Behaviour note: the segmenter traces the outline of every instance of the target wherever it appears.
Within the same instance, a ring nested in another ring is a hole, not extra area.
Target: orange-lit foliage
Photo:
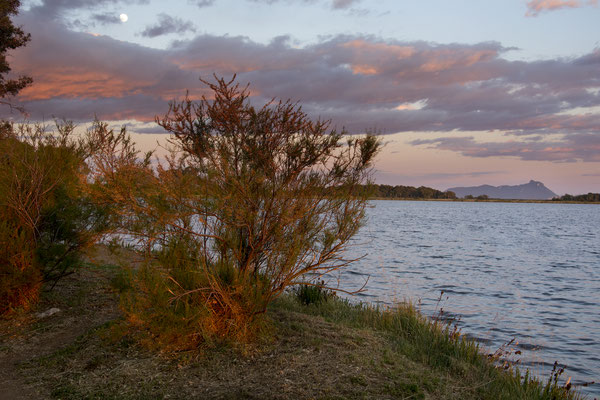
[[[362,223],[367,195],[358,185],[368,181],[371,163],[380,145],[375,136],[345,137],[345,132],[330,129],[328,122],[310,120],[297,104],[289,102],[271,102],[257,109],[250,104],[248,89],[218,78],[215,84],[205,82],[214,93],[214,97],[172,103],[166,116],[156,121],[171,134],[171,156],[162,164],[152,166],[149,156],[140,161],[124,130],[116,134],[99,122],[91,132],[91,139],[98,151],[93,161],[96,190],[93,197],[104,204],[115,204],[123,232],[134,236],[147,256],[147,265],[132,276],[132,282],[123,294],[123,307],[131,322],[150,332],[154,343],[161,342],[175,348],[186,349],[214,340],[250,341],[269,303],[291,285],[312,283],[310,276],[324,274],[345,266],[352,261],[343,257],[343,251]]]
[[[5,122],[0,128],[0,314],[5,314],[16,308],[28,308],[37,301],[42,283],[46,281],[55,282],[79,265],[79,250],[93,242],[105,224],[103,213],[82,198],[81,186],[85,183],[85,147],[70,138],[73,128],[72,124],[57,125],[57,132],[47,132],[43,127],[24,125],[17,127]]]
[[[28,309],[37,301],[42,280],[40,269],[34,267],[34,255],[31,246],[31,239],[24,230],[15,229],[15,226],[6,221],[0,222],[0,300],[0,315],[8,312],[17,307]]]

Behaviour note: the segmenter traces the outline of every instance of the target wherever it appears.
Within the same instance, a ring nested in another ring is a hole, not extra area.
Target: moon
[[[121,21],[122,22],[126,22],[128,21],[128,17],[127,14],[121,13],[123,14],[120,14],[119,18]]]

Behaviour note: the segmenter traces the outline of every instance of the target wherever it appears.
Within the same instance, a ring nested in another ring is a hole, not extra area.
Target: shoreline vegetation
[[[343,254],[364,220],[369,195],[364,186],[371,182],[373,161],[383,142],[373,134],[352,138],[321,120],[312,121],[296,102],[272,100],[258,109],[250,103],[250,88],[216,76],[212,83],[201,79],[213,96],[170,102],[166,115],[155,122],[170,133],[169,156],[153,164],[153,151],[142,155],[123,126],[119,133],[97,119],[83,137],[75,137],[73,122],[56,122],[56,128],[0,120],[0,398],[15,399],[302,399],[576,399],[580,397],[560,376],[565,370],[557,368],[544,384],[505,359],[512,351],[502,348],[488,355],[441,318],[428,319],[407,303],[388,309],[350,303],[331,294],[324,281],[312,280],[352,263]],[[4,80],[10,69],[4,53],[25,45],[31,37],[12,24],[11,17],[17,14],[21,1],[12,0],[2,10],[3,35],[9,46],[0,46],[0,103],[13,108],[8,98],[32,83],[31,77]],[[448,198],[450,194],[418,188],[416,197]],[[123,235],[135,241],[129,248],[118,243]]]
[[[217,341],[199,351],[155,351],[151,345],[143,345],[129,328],[125,316],[119,309],[119,293],[124,290],[123,271],[129,267],[138,268],[143,258],[131,250],[100,245],[92,249],[87,264],[76,273],[61,280],[52,291],[43,291],[39,304],[29,313],[22,312],[0,321],[0,375],[4,381],[0,389],[0,396],[16,395],[22,399],[50,398],[71,399],[159,399],[163,398],[246,399],[582,399],[574,390],[566,390],[557,373],[542,383],[505,361],[506,351],[484,351],[441,318],[426,318],[408,303],[387,309],[351,303],[319,290],[288,292],[272,303],[266,312],[260,341],[240,346]],[[61,310],[50,316],[44,310]]]
[[[312,279],[350,264],[342,252],[360,226],[367,204],[371,162],[380,144],[372,135],[346,142],[337,155],[341,134],[318,122],[313,125],[293,104],[279,103],[274,110],[266,107],[257,111],[245,102],[247,95],[231,82],[220,80],[213,87],[220,102],[174,104],[161,124],[172,130],[181,147],[172,154],[168,164],[153,168],[149,153],[142,161],[124,128],[118,134],[97,120],[85,140],[74,141],[72,123],[58,124],[54,133],[41,126],[0,125],[0,147],[5,151],[0,170],[0,299],[0,398],[119,399],[201,398],[206,399],[580,399],[560,367],[545,381],[538,380],[508,361],[511,349],[483,350],[441,318],[428,319],[408,303],[386,308],[348,302],[332,295],[326,284]],[[290,139],[280,127],[288,123],[307,129],[303,137]],[[414,193],[449,202],[448,195],[428,188],[416,188]],[[98,245],[123,233],[137,240],[129,249],[116,242]],[[314,164],[331,168],[305,173]],[[240,126],[215,134],[233,121]],[[186,131],[189,125],[206,132]],[[280,137],[264,137],[263,131]]]
[[[180,153],[174,152],[168,164],[153,169],[149,153],[142,161],[124,128],[118,134],[97,120],[84,141],[72,140],[73,124],[57,125],[55,133],[40,127],[0,125],[0,146],[4,151],[0,172],[0,299],[0,398],[123,399],[201,398],[208,399],[581,399],[558,368],[546,381],[539,381],[505,359],[511,355],[511,349],[483,350],[441,318],[428,319],[408,303],[386,308],[348,302],[332,295],[324,283],[312,279],[348,265],[342,251],[360,226],[367,203],[371,162],[380,142],[371,136],[346,142],[340,155],[335,153],[342,134],[305,121],[306,116],[286,102],[256,111],[245,102],[246,93],[220,79],[213,88],[220,97],[217,103],[195,105],[190,101],[171,106],[170,112],[189,119],[183,128],[178,118],[167,116],[162,122],[180,142]],[[276,127],[288,122],[308,128],[304,137],[292,140]],[[116,243],[97,245],[118,234],[132,235],[137,241],[130,249]],[[452,202],[447,194],[427,188],[415,188],[415,194]],[[207,130],[200,136],[182,129],[195,124],[194,114],[206,120],[196,128]],[[232,120],[238,124],[225,135],[213,134]],[[303,174],[315,162],[332,169]],[[263,131],[283,137],[264,138]],[[193,218],[202,218],[199,230]]]
[[[490,202],[513,203],[540,203],[563,204],[600,204],[600,193],[591,193],[579,195],[566,195],[547,200],[513,199],[505,199],[491,198],[485,195],[475,197],[473,196],[466,196],[463,198],[458,198],[454,192],[448,191],[443,192],[439,190],[423,186],[419,187],[405,186],[395,186],[379,184],[374,184],[367,186],[363,186],[363,190],[367,191],[372,195],[368,196],[370,200],[389,200],[412,201],[442,201],[465,202]]]

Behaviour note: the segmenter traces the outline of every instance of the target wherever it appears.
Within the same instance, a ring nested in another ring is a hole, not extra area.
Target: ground
[[[0,399],[28,399],[45,398],[49,395],[41,386],[41,382],[31,378],[25,379],[20,367],[29,361],[46,357],[70,345],[79,337],[94,328],[119,317],[120,314],[114,292],[108,284],[112,271],[96,267],[94,263],[87,263],[80,272],[66,277],[53,290],[42,293],[40,304],[31,312],[14,315],[0,321]],[[92,254],[102,266],[111,255],[103,248]],[[61,311],[49,317],[38,319],[36,314],[58,307]]]
[[[303,306],[290,296],[273,305],[268,312],[266,334],[254,344],[241,349],[223,346],[188,353],[164,354],[141,346],[126,333],[126,326],[118,306],[118,296],[111,284],[119,268],[105,248],[100,248],[92,262],[87,262],[79,272],[61,280],[54,290],[43,294],[40,304],[32,312],[19,314],[0,321],[0,399],[347,399],[439,399],[518,398],[503,388],[508,383],[494,384],[498,377],[495,369],[481,366],[480,360],[473,363],[454,355],[461,353],[443,340],[431,344],[408,332],[408,339],[392,334],[396,320],[369,322],[377,313],[353,313],[352,309],[341,307],[324,310]],[[35,315],[52,308],[59,308],[61,312],[40,319]],[[387,324],[393,329],[373,329]],[[522,398],[544,398],[536,394]],[[429,354],[423,346],[434,349]]]

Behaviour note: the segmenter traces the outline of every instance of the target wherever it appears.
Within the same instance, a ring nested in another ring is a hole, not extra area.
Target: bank
[[[425,318],[408,305],[386,310],[351,304],[338,298],[331,298],[318,304],[304,305],[292,294],[284,296],[274,303],[266,315],[262,338],[250,346],[215,345],[200,352],[162,354],[141,345],[129,335],[119,310],[115,282],[119,269],[103,251],[77,273],[62,280],[53,291],[45,293],[36,310],[0,321],[0,398],[17,394],[23,399],[293,399],[568,399],[579,398],[574,392],[562,389],[559,384],[540,383],[528,378],[524,381],[516,369],[500,367],[452,328]],[[53,315],[43,316],[43,311],[58,309]]]

